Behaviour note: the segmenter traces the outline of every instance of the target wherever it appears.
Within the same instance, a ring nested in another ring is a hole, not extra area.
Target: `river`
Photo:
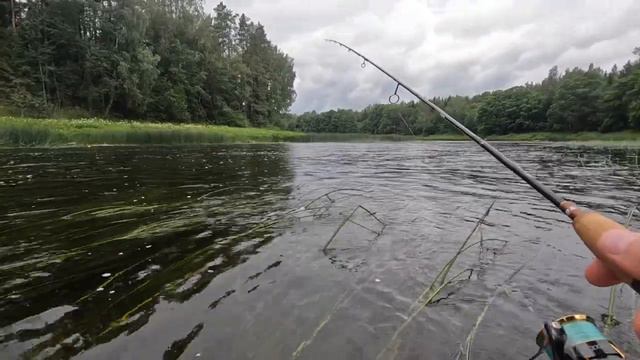
[[[96,147],[0,149],[0,358],[103,359],[369,359],[394,357],[398,359],[454,359],[489,299],[493,299],[476,331],[470,350],[474,359],[526,359],[538,350],[534,340],[543,322],[571,313],[588,313],[600,322],[609,302],[609,290],[589,286],[582,274],[591,257],[560,212],[473,144],[467,142],[335,143],[138,147]],[[579,204],[604,212],[623,222],[629,210],[640,205],[639,149],[544,143],[499,143],[498,148],[546,184]],[[462,275],[422,309],[416,302],[495,200],[492,209],[468,242],[478,244],[461,255],[448,276]],[[640,350],[629,324],[636,299],[628,288],[619,291],[615,314],[620,323],[609,334],[632,358],[640,355]],[[639,227],[640,214],[634,215],[631,224]]]

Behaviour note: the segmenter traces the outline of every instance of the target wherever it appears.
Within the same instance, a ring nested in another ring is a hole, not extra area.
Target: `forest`
[[[616,65],[607,72],[591,64],[587,69],[573,68],[560,73],[557,66],[551,68],[546,78],[538,83],[529,83],[504,90],[488,91],[472,97],[458,96],[430,99],[435,103],[471,129],[483,135],[495,135],[537,132],[578,132],[589,131],[610,132],[626,130],[640,130],[640,57],[627,62],[619,69]],[[456,132],[449,124],[421,103],[412,101],[398,104],[380,104],[370,105],[361,111],[345,110],[333,110],[319,113],[307,112],[288,122],[288,130],[323,133],[350,133],[422,135],[444,134]],[[640,56],[640,47],[633,51],[634,55]]]
[[[222,3],[211,9],[205,9],[201,0],[0,0],[0,104],[22,116],[47,117],[62,111],[74,117],[96,116],[106,118],[117,118],[262,127],[272,125],[288,110],[295,97],[293,59],[269,41],[264,26],[243,14],[238,15]]]
[[[205,9],[203,0],[0,0],[0,109],[11,109],[13,116],[48,117],[61,113],[73,118],[94,117],[162,122],[211,124],[244,127],[274,127],[310,133],[352,133],[418,135],[450,134],[454,130],[436,114],[415,101],[392,104],[375,104],[358,111],[343,109],[295,115],[288,113],[296,95],[294,88],[294,60],[269,40],[264,26],[243,14],[238,15],[221,2],[214,9]],[[431,99],[471,129],[485,135],[494,135],[536,132],[564,132],[640,130],[640,47],[633,51],[634,57],[623,65],[604,70],[591,64],[587,69],[575,68],[562,72],[554,66],[544,80],[503,90],[489,91],[473,96],[453,96]]]

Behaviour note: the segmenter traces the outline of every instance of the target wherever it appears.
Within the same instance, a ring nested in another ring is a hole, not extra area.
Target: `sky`
[[[586,68],[590,62],[607,70],[615,64],[621,65],[634,57],[632,50],[640,45],[640,1],[629,0],[368,0],[225,0],[225,4],[237,13],[244,13],[253,20],[264,25],[271,41],[295,59],[297,99],[290,110],[295,113],[343,108],[361,109],[372,103],[386,103],[396,85],[372,67],[360,68],[361,60],[343,49],[324,41],[327,37],[344,42],[377,62],[424,96],[473,95],[489,90],[501,89],[543,79],[553,65],[558,65],[560,70],[577,66]],[[206,0],[206,11],[210,11],[220,0]],[[409,94],[401,93],[402,100],[412,100]]]

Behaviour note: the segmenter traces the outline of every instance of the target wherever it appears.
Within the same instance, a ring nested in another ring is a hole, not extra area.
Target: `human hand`
[[[633,279],[640,279],[640,234],[628,230],[614,221],[596,213],[588,213],[577,207],[575,203],[569,201],[565,201],[559,205],[573,221],[574,229],[590,249],[597,257],[586,269],[585,274],[588,281],[595,286],[604,287],[612,286],[627,281],[633,281]],[[640,339],[640,310],[635,314],[634,327],[636,334]],[[638,280],[634,280],[634,290],[638,291]]]
[[[633,279],[640,279],[640,233],[636,233],[628,230],[615,229],[605,232],[597,243],[599,258],[595,259],[587,268],[585,272],[586,279],[595,286],[604,287],[612,286],[623,282],[604,262],[616,265],[618,269],[628,278]],[[640,312],[637,312],[634,321],[634,329],[637,335],[640,339]]]

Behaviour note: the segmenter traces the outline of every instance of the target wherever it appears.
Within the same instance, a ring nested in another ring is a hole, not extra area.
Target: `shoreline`
[[[85,146],[150,145],[196,145],[238,143],[327,142],[393,142],[416,141],[471,141],[461,134],[440,134],[424,136],[397,135],[393,134],[377,135],[358,133],[304,133],[277,129],[255,128],[240,128],[217,125],[161,123],[130,121],[120,121],[97,119],[41,119],[0,116],[0,147],[62,147]],[[486,136],[486,140],[498,142],[564,142],[609,145],[640,146],[640,132],[625,131],[609,133],[586,132],[576,133],[560,133],[542,132]]]

